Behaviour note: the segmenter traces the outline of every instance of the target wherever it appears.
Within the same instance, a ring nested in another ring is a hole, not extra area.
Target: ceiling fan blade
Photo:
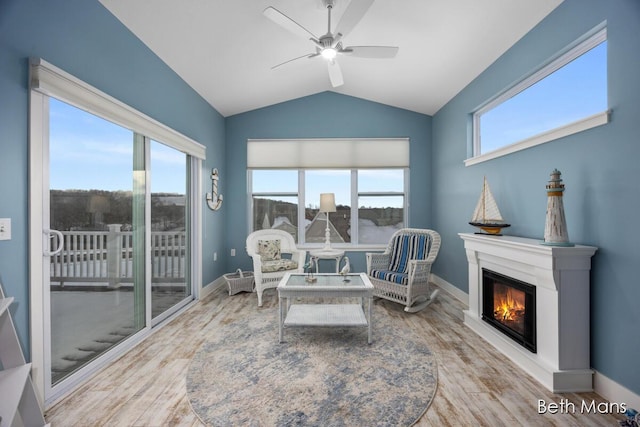
[[[340,34],[345,37],[357,24],[365,14],[373,3],[375,0],[351,0],[351,1],[345,10],[334,32],[336,34]]]
[[[311,58],[315,57],[319,55],[318,53],[309,53],[311,54],[306,54],[301,56],[290,59],[284,62],[283,62],[271,67],[272,70],[281,66],[289,63],[296,60],[304,58]]]
[[[385,46],[349,46],[339,51],[344,54],[352,56],[366,58],[392,58],[396,56],[399,50],[399,47]]]
[[[316,36],[308,30],[278,10],[272,7],[267,7],[263,12],[264,15],[271,20],[285,29],[291,32],[304,38],[310,38],[313,40],[317,40]]]
[[[335,59],[328,62],[328,68],[329,76],[331,83],[333,87],[338,87],[344,84],[343,77],[340,67],[337,61]]]

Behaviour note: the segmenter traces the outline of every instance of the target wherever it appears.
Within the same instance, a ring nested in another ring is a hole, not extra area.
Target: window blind
[[[292,139],[274,140],[252,139],[248,140],[247,153],[247,167],[252,169],[323,168],[372,168],[409,167],[409,138],[374,139],[362,138],[355,139]]]

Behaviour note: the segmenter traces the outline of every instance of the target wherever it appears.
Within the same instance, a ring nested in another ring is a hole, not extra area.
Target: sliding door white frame
[[[191,203],[189,207],[190,233],[190,271],[191,290],[194,300],[198,298],[202,281],[200,268],[202,259],[201,217],[202,161],[205,155],[205,147],[42,60],[31,61],[30,75],[31,89],[29,93],[30,111],[29,156],[29,235],[30,336],[32,369],[32,377],[42,404],[48,407],[77,387],[90,376],[136,345],[154,331],[152,327],[150,303],[146,308],[146,327],[116,346],[53,387],[51,381],[50,351],[51,347],[50,296],[48,285],[49,272],[44,268],[44,250],[48,249],[49,237],[43,234],[43,230],[48,228],[49,196],[48,178],[49,174],[49,118],[48,113],[49,95],[101,117],[188,154],[189,186]],[[145,284],[150,285],[149,256],[145,256]],[[146,286],[146,301],[150,302],[150,286]],[[145,247],[149,247],[149,238],[147,234]],[[149,208],[144,216],[149,216]]]

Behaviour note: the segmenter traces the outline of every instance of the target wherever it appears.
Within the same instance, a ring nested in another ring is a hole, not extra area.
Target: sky
[[[607,42],[605,41],[513,97],[481,115],[481,144],[483,153],[514,143],[604,111],[608,110],[607,87]]]
[[[50,97],[50,188],[60,190],[78,189],[83,190],[131,191],[133,187],[133,132],[127,129]],[[164,192],[186,194],[186,155],[174,149],[152,140],[151,147],[151,193]]]
[[[131,191],[133,186],[133,132],[127,129],[51,97],[50,102],[50,188],[58,190],[86,190]],[[152,193],[163,192],[185,194],[186,180],[186,154],[152,140],[151,149],[151,181]],[[349,170],[309,170],[305,176],[305,186],[306,206],[318,207],[321,193],[332,192],[336,194],[336,204],[351,206],[351,174]],[[402,192],[404,187],[403,169],[377,170],[359,170],[358,175],[359,191],[389,191]],[[254,171],[253,192],[279,192],[298,193],[298,174],[296,170],[270,171]],[[402,207],[402,198],[368,197],[360,200],[366,206],[384,206]],[[280,198],[297,204],[297,198]]]
[[[607,92],[607,45],[605,41],[552,74],[481,116],[481,140],[483,153],[502,147],[585,117],[605,111],[608,107]],[[59,190],[74,189],[87,190],[128,191],[132,190],[133,132],[127,129],[50,97],[50,188]],[[186,194],[186,154],[154,141],[151,145],[151,185],[153,193],[162,192]],[[349,170],[308,170],[305,175],[305,206],[317,207],[322,192],[335,192],[337,204],[350,206],[351,180]],[[404,191],[402,170],[363,170],[358,173],[358,191]],[[280,171],[254,171],[253,192],[284,192],[297,193],[298,178],[295,170]],[[399,199],[372,198],[362,199],[366,206],[396,206]]]
[[[305,207],[317,208],[319,206],[321,193],[334,193],[336,205],[351,206],[351,170],[307,170],[304,176]],[[253,170],[252,175],[252,193],[298,193],[298,170]],[[404,189],[404,169],[372,169],[370,170],[359,170],[357,178],[359,192],[397,192],[402,193]],[[360,197],[360,206],[375,207],[403,207],[402,197],[377,197]],[[287,201],[293,203],[298,203],[298,198],[268,197],[271,199]]]

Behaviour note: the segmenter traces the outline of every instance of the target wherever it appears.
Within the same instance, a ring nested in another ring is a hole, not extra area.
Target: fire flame
[[[516,293],[515,297],[511,289],[508,289],[505,295],[495,295],[494,304],[494,316],[496,320],[505,321],[516,321],[520,315],[521,316],[525,309],[524,302],[524,293]]]

